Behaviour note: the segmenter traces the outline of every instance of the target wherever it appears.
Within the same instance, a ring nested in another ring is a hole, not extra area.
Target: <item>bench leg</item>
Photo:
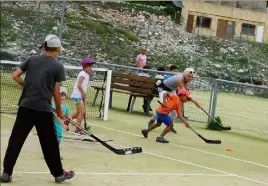
[[[127,108],[127,111],[129,111],[132,99],[132,95],[130,95]]]
[[[150,109],[150,105],[152,98],[148,96],[147,99],[146,103],[147,101],[146,106],[146,115],[149,115]]]
[[[97,90],[94,97],[93,104],[91,105],[95,106],[96,101],[99,93],[99,89],[97,89]]]
[[[137,96],[133,96],[133,98],[131,102],[130,107],[128,112],[129,112],[130,115],[132,111],[135,103],[136,97]]]

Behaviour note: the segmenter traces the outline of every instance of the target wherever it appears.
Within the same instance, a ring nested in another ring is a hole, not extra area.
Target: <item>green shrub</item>
[[[131,41],[139,41],[139,37],[136,35],[125,29],[119,28],[115,28],[115,31],[122,34]]]
[[[72,35],[69,33],[64,31],[62,34],[62,39],[66,39],[67,40],[71,39]]]
[[[216,118],[215,116],[215,121],[216,119],[217,123],[212,120],[211,119],[207,125],[207,129],[212,130],[220,131],[223,130],[219,127],[219,123],[221,127],[222,125],[223,127],[222,122],[219,116],[217,116]]]
[[[65,24],[71,28],[76,29],[80,29],[84,27],[79,23],[74,23],[70,22],[70,23]]]
[[[104,25],[100,24],[102,23],[90,21],[89,20],[85,20],[81,22],[87,27],[85,28],[87,28],[94,31],[95,29],[98,34],[102,34],[105,33],[105,29]]]

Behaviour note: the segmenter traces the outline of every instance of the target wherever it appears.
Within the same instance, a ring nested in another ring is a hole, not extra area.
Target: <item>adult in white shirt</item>
[[[136,65],[138,68],[142,68],[146,65],[147,61],[146,50],[147,49],[143,48],[141,49],[141,53],[137,56],[136,61]]]

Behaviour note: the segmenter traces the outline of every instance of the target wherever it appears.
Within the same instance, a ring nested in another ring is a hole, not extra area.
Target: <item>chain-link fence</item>
[[[219,115],[222,121],[225,126],[229,125],[235,130],[253,132],[263,136],[268,136],[268,86],[259,86],[248,84],[223,80],[197,77],[191,82],[190,87],[193,98],[199,102],[205,110],[206,110],[214,117]],[[192,121],[207,122],[209,118],[199,109],[193,103],[187,103],[184,107],[184,116]],[[143,70],[134,67],[112,64],[102,63],[98,63],[97,66],[103,68],[109,68],[116,72],[121,72],[137,74]],[[122,97],[122,94],[116,94],[115,96],[114,109],[126,109],[128,101],[128,96]],[[138,112],[142,113],[142,99],[138,99],[134,107],[134,112]],[[63,62],[69,63],[72,61],[77,63],[81,60],[63,57],[58,58]],[[157,108],[157,98],[154,98],[151,105],[152,108]],[[153,78],[158,72],[154,70],[148,70],[151,77]]]
[[[258,86],[247,84],[222,80],[216,80],[215,92],[214,97],[214,104],[215,111],[211,114],[215,115],[220,116],[224,124],[232,127],[232,129],[242,131],[254,132],[262,136],[268,136],[268,86]]]
[[[202,104],[205,109],[209,111],[211,106],[211,101],[212,97],[211,95],[213,88],[213,79],[205,78],[201,78],[199,77],[194,79],[190,85],[191,92],[195,99]],[[139,68],[121,65],[104,63],[100,62],[97,62],[97,68],[105,68],[110,69],[114,72],[117,72],[131,74],[138,74],[145,71],[148,71],[148,75],[153,79],[158,73],[167,74],[173,74],[170,72],[160,72],[155,69],[147,69],[149,70]],[[203,122],[207,122],[207,116],[198,109],[195,105],[191,103],[186,103],[184,109],[184,116],[193,121]],[[126,110],[128,103],[129,99],[129,95],[122,94],[118,93],[113,93],[113,109]],[[134,113],[138,113],[143,114],[143,109],[142,105],[144,104],[142,98],[138,98],[135,103],[133,110]],[[78,63],[82,60],[78,59],[65,57],[58,57],[59,60],[64,63]],[[151,103],[152,110],[154,110],[158,105],[157,101],[159,97],[155,97]]]
[[[14,72],[20,63],[21,62],[3,61],[1,59],[1,66],[0,64],[1,74],[1,113],[16,114],[18,107],[18,102],[21,95],[22,91],[11,78],[11,73]],[[103,119],[104,115],[104,99],[105,93],[106,92],[102,91],[97,98],[96,96],[95,104],[93,105],[94,98],[96,90],[92,87],[96,86],[106,88],[106,84],[107,70],[105,69],[95,68],[93,72],[89,74],[89,83],[90,85],[86,93],[87,96],[85,104],[86,104],[86,118],[99,118]],[[67,98],[65,101],[70,108],[72,112],[76,111],[75,105],[71,99],[71,95],[75,84],[77,80],[77,75],[82,69],[81,67],[69,66],[65,65],[65,69],[66,79],[62,84],[62,86],[66,87],[67,91]]]

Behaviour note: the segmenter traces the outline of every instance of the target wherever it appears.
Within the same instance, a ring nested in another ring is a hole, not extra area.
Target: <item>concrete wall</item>
[[[218,19],[222,19],[227,20],[234,21],[236,22],[235,29],[235,37],[240,37],[242,23],[246,23],[256,25],[255,34],[253,35],[241,35],[253,41],[256,41],[257,26],[264,26],[263,42],[268,43],[268,14],[266,13],[240,9],[216,4],[192,1],[188,0],[184,0],[183,3],[184,7],[182,10],[182,16],[184,17],[184,21],[183,26],[187,27],[188,14],[194,15],[194,26],[193,33],[198,33],[198,28],[196,25],[196,20],[197,16],[201,16],[210,17],[212,20],[210,28],[205,28],[199,27],[199,34],[209,36],[216,36],[217,31]]]

